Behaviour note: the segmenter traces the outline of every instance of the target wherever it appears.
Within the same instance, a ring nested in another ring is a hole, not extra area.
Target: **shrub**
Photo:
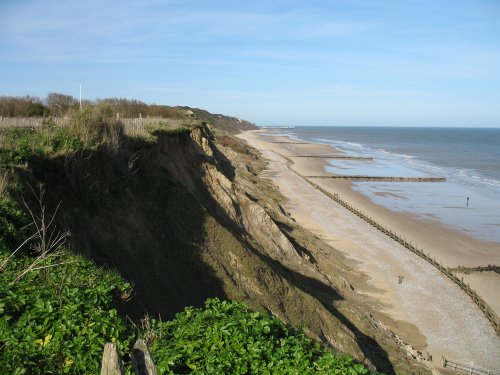
[[[26,227],[29,223],[28,219],[17,203],[16,201],[6,196],[0,196],[0,251],[6,252],[12,249],[16,249],[28,236]]]
[[[4,373],[15,374],[55,374],[66,373],[77,374],[98,373],[103,347],[106,342],[116,342],[122,354],[127,354],[133,342],[134,336],[126,326],[113,307],[113,299],[119,294],[125,292],[130,286],[116,274],[99,270],[89,261],[77,256],[66,253],[66,263],[50,269],[47,278],[38,270],[33,270],[15,282],[17,275],[31,264],[33,258],[28,256],[17,256],[10,259],[0,277],[0,367]],[[4,261],[9,254],[3,251],[0,254],[0,262]]]
[[[18,245],[26,234],[20,230],[28,220],[16,202],[7,197],[0,197],[0,206],[0,368],[2,373],[15,374],[60,374],[64,373],[79,374],[98,373],[103,347],[106,342],[116,342],[121,354],[128,354],[134,338],[133,332],[118,315],[113,302],[121,295],[129,293],[130,286],[118,274],[99,269],[91,262],[79,256],[63,251],[58,258],[47,258],[46,266],[51,271],[45,274],[42,269],[35,268],[19,278],[34,260],[33,256],[18,253],[10,258],[13,247]]]
[[[112,112],[107,104],[95,107],[88,107],[81,110],[70,111],[70,118],[68,127],[68,131],[70,135],[80,140],[86,148],[91,148],[104,145],[113,151],[118,151],[123,141],[124,135],[124,127],[122,123],[112,117]]]
[[[2,141],[0,147],[0,168],[3,168],[26,163],[30,160],[48,154],[66,150],[81,150],[84,146],[80,139],[73,134],[69,133],[67,129],[55,126],[50,120],[45,120],[40,129],[20,128],[12,128],[3,130],[2,135]]]
[[[335,356],[324,349],[301,332],[287,326],[279,320],[262,313],[250,311],[244,304],[210,299],[205,302],[205,309],[187,308],[170,322],[151,321],[145,335],[145,339],[150,342],[152,352],[160,373],[170,374],[189,373],[212,374],[314,374],[318,373],[341,374],[365,374],[369,372],[360,364],[355,364],[349,356]]]

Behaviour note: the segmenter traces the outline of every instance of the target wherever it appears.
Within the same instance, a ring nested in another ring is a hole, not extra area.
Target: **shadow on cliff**
[[[390,375],[395,374],[395,370],[391,363],[387,352],[371,337],[360,331],[350,318],[339,311],[335,306],[335,302],[343,299],[336,289],[316,279],[304,275],[285,266],[281,263],[258,251],[254,250],[250,244],[247,244],[247,248],[251,250],[263,263],[268,265],[273,272],[286,280],[290,284],[296,287],[303,292],[309,295],[320,303],[328,312],[334,316],[353,333],[359,346],[363,353],[375,366],[378,370]],[[308,253],[307,249],[303,248],[296,242],[293,244],[298,247],[298,252]]]
[[[97,264],[117,270],[134,285],[135,294],[129,303],[122,306],[122,312],[135,320],[143,317],[145,313],[168,319],[188,306],[201,306],[208,297],[226,298],[224,281],[202,257],[203,244],[207,236],[205,223],[208,216],[213,217],[220,226],[226,228],[273,273],[291,285],[316,300],[329,312],[353,332],[364,355],[380,369],[389,374],[394,373],[386,352],[371,338],[363,334],[349,319],[335,308],[334,302],[343,298],[335,289],[315,279],[310,278],[288,268],[259,251],[247,240],[248,234],[226,214],[224,209],[210,194],[202,181],[203,171],[202,163],[209,161],[206,152],[187,134],[167,136],[156,145],[136,144],[114,154],[106,150],[97,150],[39,160],[32,165],[35,180],[45,185],[48,207],[54,207],[62,200],[59,220],[62,226],[71,232],[73,248],[93,259]],[[234,169],[228,160],[215,149],[213,161],[229,179],[234,180]],[[294,245],[300,254],[311,254],[294,240]],[[286,299],[284,295],[267,297]],[[292,309],[294,301],[285,301]]]
[[[63,228],[70,230],[73,249],[91,258],[99,265],[116,270],[134,285],[134,295],[130,302],[121,307],[122,312],[134,319],[142,318],[146,313],[168,319],[187,306],[201,306],[208,297],[225,297],[221,282],[210,267],[201,259],[200,248],[205,236],[204,227],[206,212],[197,198],[180,183],[167,168],[155,164],[153,148],[140,155],[130,151],[121,155],[111,154],[105,149],[68,156],[37,160],[32,167],[35,180],[45,186],[48,207],[53,207],[62,202],[58,220]]]

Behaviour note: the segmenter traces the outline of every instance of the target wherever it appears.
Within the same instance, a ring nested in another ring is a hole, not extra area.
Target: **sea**
[[[351,175],[408,177],[446,177],[446,182],[387,182],[361,181],[353,183],[353,188],[368,197],[375,203],[395,211],[406,212],[426,220],[433,220],[474,237],[483,240],[500,243],[500,128],[359,127],[346,127],[336,126],[326,127],[305,126],[279,130],[279,134],[288,136],[294,139],[331,145],[348,155],[354,156],[371,157],[372,161],[330,159],[327,171],[334,174]]]

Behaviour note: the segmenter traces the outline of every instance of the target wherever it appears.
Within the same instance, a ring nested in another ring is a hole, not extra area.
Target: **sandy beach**
[[[366,282],[353,280],[354,289],[379,313],[377,317],[407,342],[424,352],[429,352],[436,360],[431,363],[439,368],[441,356],[493,370],[500,368],[500,340],[488,320],[469,296],[436,268],[340,205],[310,184],[303,176],[327,176],[325,169],[327,158],[299,157],[307,155],[342,155],[329,145],[298,142],[288,138],[265,135],[258,131],[244,132],[240,137],[262,152],[270,163],[263,175],[270,178],[289,201],[285,208],[298,223],[344,254],[352,266],[364,275]],[[314,178],[309,178],[330,194],[337,194],[369,216],[375,218],[414,244],[447,267],[474,267],[500,264],[500,244],[475,239],[431,220],[421,220],[404,213],[395,212],[375,204],[369,198],[352,190],[350,181]],[[464,280],[469,283],[500,317],[499,292],[500,276],[492,271],[464,275]]]

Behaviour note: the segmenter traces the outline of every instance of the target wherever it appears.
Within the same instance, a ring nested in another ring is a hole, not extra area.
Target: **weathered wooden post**
[[[101,366],[101,370],[100,375],[124,375],[122,362],[120,358],[117,353],[116,344],[112,343],[106,343],[104,348]]]
[[[137,340],[134,346],[132,356],[132,362],[134,370],[137,375],[158,375],[157,369],[151,357],[144,340],[140,339],[141,340]]]

